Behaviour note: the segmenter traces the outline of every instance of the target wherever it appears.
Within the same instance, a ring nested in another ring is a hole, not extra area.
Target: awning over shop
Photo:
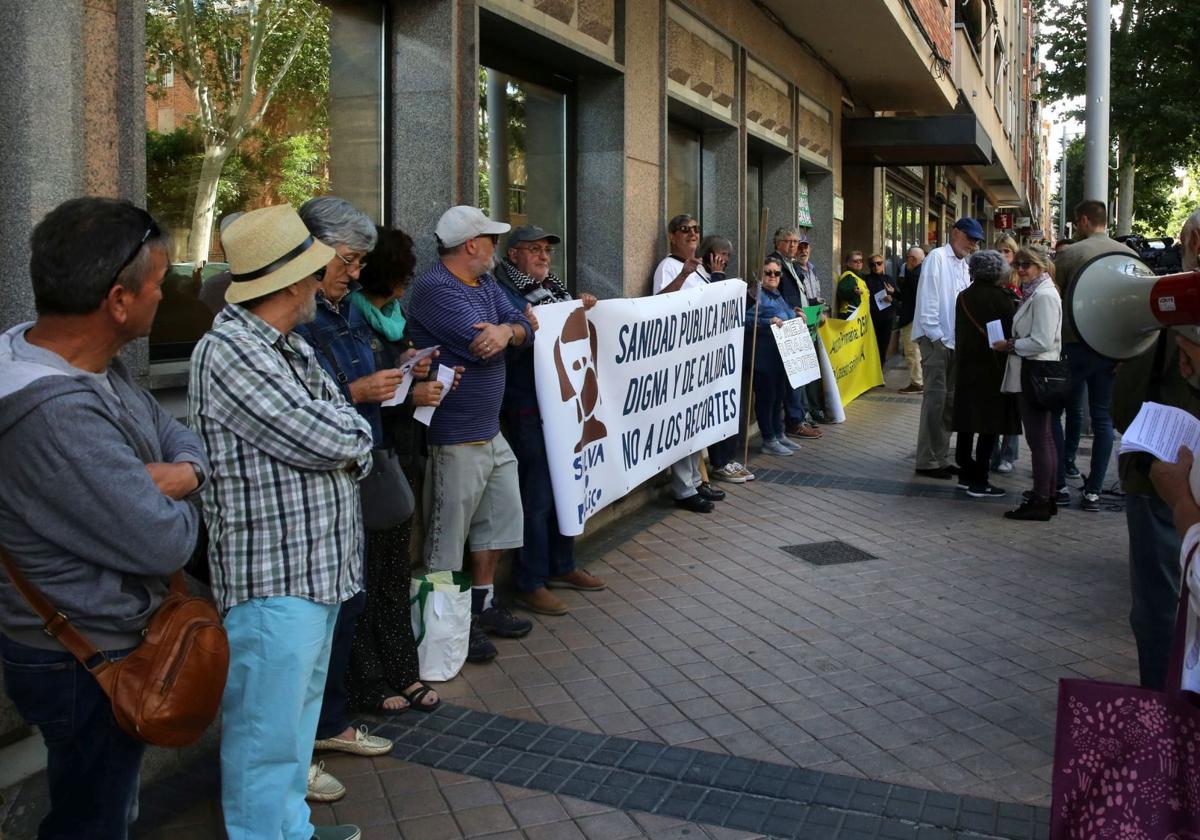
[[[888,117],[845,119],[842,123],[842,149],[844,162],[879,166],[890,165],[989,165],[993,162],[992,145],[983,127],[973,114],[953,114],[941,116],[917,117]]]

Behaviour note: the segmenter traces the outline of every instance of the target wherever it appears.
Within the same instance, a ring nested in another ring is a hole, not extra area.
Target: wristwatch
[[[205,482],[205,474],[196,462],[186,462],[191,466],[197,482],[195,490],[199,490]]]

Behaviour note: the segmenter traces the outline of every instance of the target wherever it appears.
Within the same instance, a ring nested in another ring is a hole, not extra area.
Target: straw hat
[[[326,265],[337,252],[312,236],[294,208],[288,204],[252,210],[234,220],[222,234],[222,243],[229,263],[232,280],[225,296],[227,302],[238,303],[258,298],[301,281]]]

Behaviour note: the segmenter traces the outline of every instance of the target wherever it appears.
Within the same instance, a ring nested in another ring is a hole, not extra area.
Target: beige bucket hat
[[[249,211],[232,222],[222,234],[222,243],[229,263],[232,280],[225,296],[227,303],[238,303],[254,299],[297,283],[326,265],[336,253],[334,249],[313,237],[294,208],[289,205],[279,205]]]

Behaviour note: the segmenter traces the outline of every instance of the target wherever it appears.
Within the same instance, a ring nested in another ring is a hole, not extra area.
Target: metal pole
[[[1064,125],[1062,133],[1062,147],[1060,161],[1060,216],[1058,233],[1055,240],[1066,236],[1067,202],[1067,131]]]
[[[1110,153],[1109,128],[1109,109],[1111,17],[1110,0],[1088,0],[1087,20],[1086,127],[1086,141],[1084,187],[1084,199],[1097,200],[1108,206],[1108,173]]]

